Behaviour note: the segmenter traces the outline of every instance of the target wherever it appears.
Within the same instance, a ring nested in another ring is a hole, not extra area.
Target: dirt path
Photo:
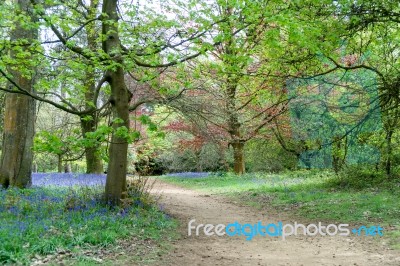
[[[262,211],[230,202],[223,197],[199,192],[158,181],[155,187],[156,193],[162,193],[161,201],[167,213],[180,220],[182,237],[173,244],[172,252],[161,257],[158,265],[173,265],[177,266],[194,265],[302,265],[344,265],[374,265],[400,265],[400,252],[387,249],[371,237],[349,237],[345,236],[321,237],[290,236],[284,241],[279,238],[258,236],[247,242],[244,237],[214,236],[187,236],[187,224],[192,219],[196,219],[195,225],[202,223],[217,224],[221,223],[226,224],[236,221],[243,223],[255,223],[259,221],[266,223],[281,221],[295,223],[289,217],[269,211]]]

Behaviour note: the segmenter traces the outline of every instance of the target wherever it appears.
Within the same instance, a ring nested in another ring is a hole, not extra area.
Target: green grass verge
[[[110,208],[101,202],[102,188],[61,188],[53,187],[49,188],[14,189],[0,190],[0,264],[14,263],[27,265],[36,260],[41,260],[52,254],[69,254],[66,258],[67,264],[77,264],[88,265],[102,261],[107,264],[107,260],[115,262],[115,256],[106,250],[114,250],[121,253],[119,258],[132,261],[139,260],[145,255],[149,255],[149,260],[164,248],[163,243],[167,243],[170,238],[175,237],[170,232],[175,232],[176,222],[153,206],[143,206],[139,199],[125,208]],[[133,254],[123,254],[118,245],[136,244]],[[141,248],[150,245],[155,246],[150,250],[141,250]],[[104,250],[104,255],[94,251]],[[134,241],[137,243],[124,243],[125,238],[127,242]],[[95,259],[101,255],[104,259]]]
[[[383,176],[361,174],[353,178],[339,177],[329,171],[315,170],[309,171],[303,170],[276,174],[252,173],[241,176],[230,174],[214,175],[204,178],[184,178],[169,176],[160,177],[164,180],[186,187],[233,197],[244,203],[257,207],[269,206],[279,211],[289,211],[294,215],[314,221],[338,222],[343,223],[370,225],[382,225],[385,229],[385,233],[393,247],[400,248],[400,181],[387,179]]]

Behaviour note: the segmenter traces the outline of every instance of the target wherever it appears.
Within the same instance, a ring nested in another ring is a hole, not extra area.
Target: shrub
[[[246,145],[246,165],[247,171],[252,172],[260,172],[264,171],[269,172],[277,172],[289,169],[291,170],[296,168],[297,164],[297,159],[295,155],[283,150],[281,146],[276,141],[272,140],[264,140],[254,139],[256,140],[249,141]]]
[[[338,178],[334,181],[338,186],[348,188],[361,189],[365,188],[378,187],[382,184],[386,183],[387,177],[383,171],[377,171],[373,166],[367,165],[369,166],[363,165],[352,165],[350,166],[344,166],[338,174]]]

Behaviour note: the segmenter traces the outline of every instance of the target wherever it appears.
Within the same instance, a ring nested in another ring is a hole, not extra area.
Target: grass
[[[388,180],[383,176],[372,174],[362,173],[350,179],[345,173],[338,176],[329,171],[315,170],[310,171],[302,170],[303,171],[288,172],[276,174],[253,173],[240,176],[229,174],[212,175],[201,178],[163,177],[164,180],[187,187],[218,194],[222,194],[232,197],[250,205],[261,208],[267,206],[271,207],[278,211],[290,211],[292,215],[314,221],[336,222],[353,224],[378,225],[383,226],[392,246],[400,249],[400,182],[395,180]]]
[[[0,190],[0,264],[9,263],[23,264],[27,265],[36,260],[42,260],[47,257],[64,256],[69,264],[88,265],[97,263],[101,260],[106,264],[108,260],[112,266],[112,253],[106,251],[124,252],[122,247],[134,241],[136,257],[132,259],[131,254],[121,255],[121,259],[132,260],[139,260],[144,253],[143,249],[150,245],[154,246],[150,252],[156,257],[162,244],[174,235],[169,233],[176,227],[176,223],[157,208],[153,206],[144,206],[138,198],[134,203],[124,208],[111,208],[102,203],[101,196],[103,190],[102,186],[82,187],[60,187],[52,186],[50,187],[36,187],[22,190],[13,188],[6,190]],[[99,253],[98,250],[104,250],[103,254]],[[103,259],[95,259],[101,255]]]

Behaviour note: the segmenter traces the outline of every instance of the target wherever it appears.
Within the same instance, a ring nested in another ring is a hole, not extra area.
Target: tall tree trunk
[[[68,162],[66,162],[64,166],[64,173],[71,173],[71,164]]]
[[[232,143],[232,144],[234,155],[234,171],[235,173],[240,175],[245,173],[245,168],[244,151],[244,147],[245,143],[240,141]]]
[[[63,171],[63,166],[62,162],[63,163],[62,159],[62,155],[58,155],[58,165],[57,163],[58,168],[57,166],[58,173],[62,173]]]
[[[2,149],[2,153],[0,163],[0,181],[3,187],[14,186],[22,188],[31,186],[31,175],[33,156],[32,150],[34,133],[35,109],[35,100],[27,96],[16,94],[6,94],[4,121],[4,128]],[[37,29],[31,27],[27,28],[16,22],[15,28],[11,31],[11,41],[20,42],[27,44],[21,46],[22,51],[28,49],[28,45],[34,41],[37,37]],[[32,92],[34,83],[33,78],[23,74],[18,69],[9,68],[15,82],[22,88],[28,91]],[[29,16],[32,21],[35,19],[32,14],[32,9],[29,0],[14,0],[18,9],[18,13],[22,12]],[[15,52],[11,51],[11,56],[15,58]]]
[[[340,136],[336,136],[333,138],[332,149],[332,165],[335,173],[338,173],[341,169],[344,163],[346,158],[347,148],[347,137],[345,137],[343,141]]]
[[[389,177],[391,174],[391,169],[392,151],[392,140],[393,130],[391,129],[389,129],[386,134],[387,156],[385,164],[385,166],[386,173]]]
[[[235,78],[229,77],[227,82],[228,84],[228,88],[227,92],[228,96],[227,107],[228,117],[229,133],[231,137],[231,144],[233,148],[234,154],[234,172],[239,175],[244,174],[245,172],[244,146],[245,142],[242,140],[242,136],[240,131],[241,125],[239,121],[238,113],[236,109],[236,91],[237,81]]]
[[[37,173],[38,171],[38,167],[37,163],[35,163],[33,164],[33,168],[32,172]]]
[[[340,141],[338,141],[336,135],[333,139],[332,148],[332,166],[335,173],[338,173],[339,163],[339,154],[338,154],[340,151]]]
[[[91,146],[85,147],[86,169],[86,173],[103,173],[103,165],[102,160],[99,153],[99,147],[96,143],[94,146]],[[92,118],[94,119],[90,120],[81,119],[81,127],[82,133],[85,138],[86,134],[86,133],[95,131],[97,126],[98,121],[97,118]]]
[[[239,113],[237,107],[237,90],[239,81],[240,71],[236,73],[237,69],[242,68],[236,59],[237,53],[237,49],[234,35],[235,27],[230,19],[228,19],[227,25],[221,29],[227,35],[224,45],[224,52],[223,61],[228,71],[226,75],[226,93],[227,97],[226,108],[228,119],[228,131],[231,139],[230,144],[232,145],[234,152],[234,172],[240,175],[245,173],[244,154],[244,142],[241,130],[242,125],[239,119]],[[225,16],[230,17],[233,13],[233,7],[228,3],[224,11],[223,12]],[[234,69],[231,73],[230,69]]]
[[[94,106],[97,106],[96,85],[96,80],[95,69],[89,61],[86,70],[86,76],[84,84],[85,84],[85,93],[86,109],[89,109]],[[86,165],[86,173],[103,173],[103,165],[102,160],[99,153],[99,144],[93,145],[95,146],[85,147]],[[83,137],[86,137],[86,133],[90,132],[94,132],[97,128],[99,120],[98,113],[93,113],[91,119],[82,119],[84,117],[81,117],[81,127]],[[87,34],[88,49],[95,51],[98,47],[96,40],[99,34],[94,23],[90,23],[85,27]],[[97,16],[99,0],[90,0],[90,7],[88,11],[88,19],[93,19]]]
[[[220,165],[221,165],[220,168],[227,172],[229,171],[229,165],[226,159],[225,152],[225,147],[223,145],[219,144],[217,144],[218,146],[219,157]]]
[[[123,63],[121,57],[118,53],[120,50],[120,41],[118,31],[118,27],[117,0],[104,0],[102,13],[107,15],[102,26],[102,33],[105,38],[103,42],[103,50],[112,57],[116,66],[114,69],[108,71],[107,80],[111,88],[111,102],[114,120],[113,125],[114,129],[121,127],[129,128],[129,106],[130,94],[127,89],[124,78],[124,71],[121,65]],[[105,191],[105,197],[108,202],[113,205],[119,205],[124,192],[126,192],[127,155],[128,149],[128,144],[127,139],[113,132],[109,153],[109,160]]]

